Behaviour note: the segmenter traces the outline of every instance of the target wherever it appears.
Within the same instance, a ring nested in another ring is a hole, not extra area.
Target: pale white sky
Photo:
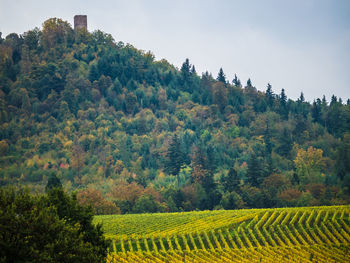
[[[278,95],[283,87],[288,97],[296,99],[302,90],[307,100],[311,101],[326,94],[328,102],[333,93],[345,101],[350,95],[350,0],[247,0],[243,1],[227,0],[176,0],[102,0],[98,1],[86,0],[54,0],[0,0],[0,31],[3,37],[13,32],[21,34],[35,27],[40,27],[45,20],[52,17],[59,17],[73,24],[73,17],[77,14],[84,14],[88,16],[88,27],[90,31],[98,29],[111,34],[116,40],[131,44],[140,49],[153,51],[157,59],[164,58],[179,68],[187,57],[196,68],[198,73],[208,70],[215,78],[221,66],[230,81],[236,73],[243,83],[249,78],[259,90],[265,90],[268,82],[272,84],[273,89]]]

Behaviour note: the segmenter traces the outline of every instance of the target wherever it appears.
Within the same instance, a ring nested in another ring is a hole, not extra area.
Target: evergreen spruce
[[[272,85],[271,87],[270,83],[267,84],[267,89],[265,94],[267,101],[268,106],[271,108],[273,107],[274,101],[274,97],[275,97],[273,92],[272,89]]]
[[[238,78],[236,74],[235,75],[235,76],[232,82],[235,87],[241,87],[241,82]]]
[[[229,191],[227,192],[231,192],[234,191],[239,192],[240,180],[240,178],[236,170],[232,167],[231,167],[227,175],[223,175],[221,178],[221,182],[224,188],[224,192]]]
[[[181,168],[184,163],[185,165],[185,158],[184,154],[181,149],[181,145],[179,140],[176,134],[173,135],[175,136],[173,136],[167,152],[167,160],[165,164],[165,171],[169,174],[177,176],[178,183],[179,185],[179,178],[178,176]]]
[[[255,187],[259,187],[263,179],[264,175],[262,167],[260,162],[258,158],[255,154],[256,153],[252,153],[249,160],[248,161],[247,180],[251,185]]]
[[[248,78],[247,83],[247,87],[253,87],[252,83],[250,78]]]
[[[217,78],[217,80],[221,82],[226,83],[226,77],[224,73],[222,68],[220,68]]]

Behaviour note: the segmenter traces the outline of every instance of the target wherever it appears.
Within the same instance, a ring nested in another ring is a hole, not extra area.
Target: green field
[[[107,262],[262,262],[350,262],[350,206],[333,206],[327,207],[231,210],[173,213],[96,216],[95,223],[102,222],[106,237],[113,240],[112,250],[107,258]]]

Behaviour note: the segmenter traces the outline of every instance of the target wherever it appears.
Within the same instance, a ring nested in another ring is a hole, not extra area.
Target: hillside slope
[[[59,178],[68,191],[79,190],[78,198],[81,203],[93,203],[96,213],[132,213],[201,210],[219,208],[230,209],[241,208],[348,204],[350,191],[350,106],[334,95],[328,103],[326,98],[317,98],[311,103],[305,101],[303,93],[297,101],[286,98],[288,92],[278,87],[277,95],[269,83],[265,92],[258,91],[250,79],[244,84],[235,76],[227,77],[221,68],[216,78],[207,72],[198,74],[187,58],[179,70],[165,60],[156,61],[152,53],[139,50],[131,45],[115,41],[112,36],[101,31],[89,32],[82,30],[74,31],[68,23],[55,17],[44,22],[42,29],[29,30],[22,35],[14,33],[0,39],[0,185],[23,184],[43,193],[49,178]]]

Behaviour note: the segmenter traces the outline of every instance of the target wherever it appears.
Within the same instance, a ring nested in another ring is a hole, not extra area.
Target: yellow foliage
[[[165,175],[163,171],[161,171],[158,176],[158,178],[162,179],[163,177],[164,179]]]
[[[73,144],[73,141],[71,140],[66,141],[63,145],[64,145],[64,148],[71,148]]]
[[[320,173],[325,164],[325,161],[322,155],[323,155],[323,151],[321,149],[317,149],[311,146],[307,149],[307,151],[303,149],[298,149],[297,155],[294,161],[294,163],[296,167],[297,174],[303,178],[309,178],[313,176],[315,176]]]
[[[65,131],[66,135],[70,135],[71,134],[71,130],[69,126],[66,126],[64,129],[64,133]]]
[[[34,166],[35,163],[33,159],[27,159],[26,164],[26,166],[30,168]]]
[[[88,137],[89,140],[94,141],[95,140],[95,136],[91,134],[89,134]]]
[[[124,164],[121,160],[117,160],[114,165],[113,167],[114,171],[116,174],[120,174],[123,170],[124,168]]]
[[[97,172],[98,175],[103,175],[104,174],[103,167],[101,166],[99,166]]]

